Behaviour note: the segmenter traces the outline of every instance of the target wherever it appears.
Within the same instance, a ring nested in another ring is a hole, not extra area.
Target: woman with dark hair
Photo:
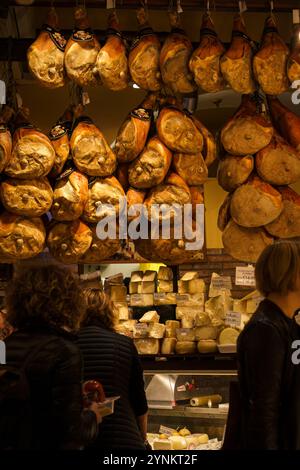
[[[275,449],[300,450],[300,368],[298,364],[300,341],[299,326],[295,320],[295,316],[300,307],[300,244],[292,241],[282,241],[267,247],[262,253],[255,267],[256,284],[258,289],[265,298],[259,305],[257,310],[240,335],[238,342],[238,372],[241,397],[241,436],[242,440],[241,447],[247,449]]]
[[[78,342],[83,358],[85,380],[95,379],[101,382],[107,396],[121,396],[115,403],[115,410],[114,414],[105,418],[101,425],[98,436],[92,447],[99,449],[138,449],[145,450],[147,427],[147,403],[144,388],[143,373],[140,361],[132,339],[114,332],[114,327],[116,319],[111,301],[105,293],[96,289],[84,289],[87,308],[81,326]]]
[[[53,265],[38,267],[22,271],[12,281],[8,289],[6,299],[7,319],[15,331],[5,340],[7,366],[21,370],[24,366],[30,390],[30,403],[32,412],[31,427],[32,435],[29,443],[27,435],[21,435],[21,426],[15,425],[7,445],[11,449],[16,448],[37,450],[62,449],[80,449],[85,441],[86,434],[96,434],[99,417],[94,403],[89,411],[82,413],[82,392],[81,388],[82,368],[81,356],[73,333],[78,327],[83,311],[84,300],[78,283],[70,271]],[[9,414],[12,410],[1,410],[2,415],[8,413],[8,423],[17,418]],[[4,434],[0,447],[3,446]]]

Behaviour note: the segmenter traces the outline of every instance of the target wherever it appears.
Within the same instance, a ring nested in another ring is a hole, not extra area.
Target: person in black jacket
[[[20,369],[26,360],[26,374],[30,389],[30,398],[32,413],[32,442],[27,443],[27,436],[19,436],[19,426],[12,442],[19,442],[22,449],[39,450],[81,449],[87,434],[91,437],[97,433],[98,429],[97,421],[100,419],[94,404],[89,411],[83,414],[81,385],[82,373],[82,365],[80,352],[75,342],[76,338],[72,332],[78,327],[82,313],[84,302],[78,283],[70,271],[53,265],[33,268],[20,272],[13,280],[6,295],[7,319],[15,330],[6,340],[6,364]]]
[[[114,325],[115,319],[112,304],[105,293],[97,289],[84,289],[87,304],[87,308],[80,332],[78,342],[83,358],[85,380],[94,379],[98,380],[102,383],[106,396],[121,396],[115,403],[115,410],[113,415],[105,417],[100,427],[98,437],[91,447],[99,449],[137,449],[145,450],[145,445],[147,429],[147,412],[148,408],[144,389],[143,372],[137,351],[131,338],[119,334],[114,331]]]
[[[265,298],[259,305],[257,310],[240,335],[238,342],[238,375],[241,395],[242,413],[242,447],[246,449],[279,449],[300,450],[300,364],[298,364],[300,356],[299,327],[296,321],[296,314],[300,306],[300,244],[290,241],[282,241],[267,247],[262,253],[256,265],[255,272],[257,288]]]

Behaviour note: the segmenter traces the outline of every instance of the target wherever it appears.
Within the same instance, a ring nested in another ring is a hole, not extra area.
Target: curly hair
[[[117,318],[116,315],[115,309],[112,302],[108,296],[105,292],[99,289],[95,288],[84,288],[83,291],[86,303],[86,309],[84,314],[82,318],[81,327],[96,324],[100,325],[107,330],[114,331]]]
[[[18,329],[35,325],[46,325],[54,327],[67,327],[75,331],[79,326],[81,317],[84,309],[84,301],[81,289],[77,280],[69,270],[56,265],[46,265],[48,266],[35,267],[23,270],[16,274],[11,284],[8,288],[6,294],[7,319],[12,326]]]

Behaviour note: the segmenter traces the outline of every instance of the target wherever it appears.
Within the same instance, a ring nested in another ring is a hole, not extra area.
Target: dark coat
[[[79,349],[75,342],[75,337],[63,330],[46,327],[37,327],[16,331],[6,339],[6,359],[9,366],[21,368],[27,356],[31,354],[26,367],[26,375],[30,384],[31,398],[31,406],[33,414],[33,441],[32,448],[37,450],[75,448],[80,446],[80,433],[82,405],[81,382],[81,370],[82,363]],[[32,355],[32,351],[40,346],[44,342],[44,347]]]
[[[242,446],[247,449],[281,449],[300,450],[300,365],[292,363],[292,356],[296,351],[292,347],[293,341],[300,339],[299,327],[295,321],[286,317],[279,307],[267,299],[261,302],[257,310],[239,337],[238,344],[238,374],[241,394],[242,410]]]
[[[99,428],[99,435],[93,447],[99,449],[146,449],[138,427],[136,417],[145,414],[148,408],[144,390],[143,373],[138,354],[131,338],[107,330],[96,324],[92,326],[86,326],[80,331],[78,343],[83,357],[85,380],[98,379],[103,385],[106,397],[121,396],[120,400],[116,401],[114,414],[104,418]]]

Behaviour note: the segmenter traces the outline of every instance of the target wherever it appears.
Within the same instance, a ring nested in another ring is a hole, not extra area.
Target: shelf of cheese
[[[213,408],[201,407],[181,406],[177,406],[173,409],[151,408],[151,405],[148,412],[150,416],[166,416],[179,417],[196,418],[200,417],[204,419],[209,419],[226,421],[228,413],[228,408]]]

